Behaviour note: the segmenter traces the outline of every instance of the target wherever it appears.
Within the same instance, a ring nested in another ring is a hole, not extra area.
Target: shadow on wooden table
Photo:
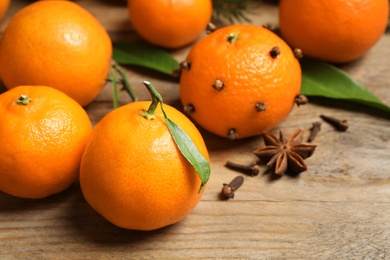
[[[49,209],[65,202],[70,199],[73,195],[76,184],[74,184],[63,192],[41,199],[29,199],[19,198],[0,192],[0,214],[5,215],[3,214],[19,212],[22,213],[28,211],[40,210],[45,209]]]
[[[69,208],[67,220],[70,228],[74,228],[73,232],[78,232],[77,237],[82,236],[84,241],[86,240],[95,243],[107,245],[118,246],[125,244],[140,243],[146,240],[152,239],[167,232],[167,230],[171,230],[170,232],[174,229],[176,225],[173,225],[153,231],[144,231],[130,230],[118,227],[110,223],[90,207],[85,200],[79,187],[78,186],[75,192],[77,196],[71,204],[73,204]]]
[[[390,114],[389,112],[378,109],[372,108],[366,105],[360,104],[356,102],[347,101],[343,100],[333,99],[324,98],[320,97],[316,97],[312,96],[313,97],[309,97],[310,102],[317,105],[327,108],[339,109],[341,111],[347,111],[360,113],[364,113],[371,116],[383,118],[388,119],[390,119]]]
[[[74,184],[66,190],[58,194],[42,199],[25,199],[17,198],[0,192],[0,212],[1,216],[0,223],[11,223],[10,219],[15,223],[20,223],[18,227],[12,226],[7,228],[25,228],[26,224],[34,226],[44,224],[43,228],[46,230],[64,229],[68,233],[70,238],[90,242],[88,243],[112,246],[120,246],[124,244],[129,245],[133,243],[141,243],[156,239],[156,236],[165,234],[174,232],[178,224],[173,225],[153,231],[143,231],[129,230],[117,227],[106,220],[90,207],[83,197],[79,184]]]

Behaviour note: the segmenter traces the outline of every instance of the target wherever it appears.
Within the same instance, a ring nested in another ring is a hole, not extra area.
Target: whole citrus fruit
[[[303,52],[303,54],[329,62],[336,63],[343,63],[352,61],[358,58],[368,51],[380,38],[384,32],[388,22],[389,10],[389,0],[331,0],[323,1],[301,0],[296,1],[288,0],[281,0],[279,4],[279,14],[280,30],[283,37],[289,44],[296,48],[300,48]]]
[[[301,68],[290,47],[280,38],[270,31],[262,27],[251,25],[240,24],[228,26],[217,30],[206,36],[192,47],[183,65],[180,82],[180,96],[186,112],[201,126],[213,133],[231,139],[243,138],[260,134],[273,128],[288,116],[293,107],[295,98],[300,93],[301,75]]]
[[[196,40],[206,28],[211,19],[212,11],[212,0],[157,0],[153,1],[137,0],[128,0],[128,9],[131,23],[135,31],[144,39],[152,44],[167,48],[178,48],[186,45]]]
[[[10,2],[10,0],[0,0],[0,20],[2,20],[2,18],[3,18],[5,14],[8,9]]]
[[[20,86],[7,91],[0,95],[0,190],[13,196],[25,198],[43,198],[62,191],[78,179],[81,157],[92,130],[92,125],[86,112],[78,103],[63,93],[53,88],[41,86]]]
[[[0,73],[5,85],[9,89],[19,85],[40,85],[51,86],[64,92],[84,106],[91,102],[100,92],[105,83],[111,64],[112,47],[110,38],[105,30],[91,14],[81,7],[70,1],[38,1],[21,9],[11,20],[7,26],[0,40]]]
[[[123,228],[141,230],[154,230],[177,222],[186,217],[199,201],[203,191],[198,193],[201,181],[194,168],[181,153],[173,139],[167,127],[160,106],[154,111],[155,119],[148,119],[141,114],[147,110],[151,103],[146,101],[138,101],[118,108],[109,113],[95,126],[82,158],[80,176],[80,183],[82,191],[87,201],[95,210],[112,223]],[[205,159],[209,161],[208,153],[202,137],[197,129],[187,117],[171,106],[164,105],[164,110],[169,118],[182,128],[186,132]]]

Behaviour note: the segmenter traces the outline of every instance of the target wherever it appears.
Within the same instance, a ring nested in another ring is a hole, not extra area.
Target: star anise
[[[300,128],[290,136],[288,140],[287,140],[280,129],[279,135],[279,139],[274,135],[268,132],[263,133],[264,140],[266,147],[258,149],[254,152],[262,161],[267,162],[266,166],[270,168],[274,168],[274,172],[279,175],[283,175],[289,170],[297,174],[307,170],[307,166],[303,160],[311,156],[314,152],[316,145],[302,144],[303,136],[303,132]]]

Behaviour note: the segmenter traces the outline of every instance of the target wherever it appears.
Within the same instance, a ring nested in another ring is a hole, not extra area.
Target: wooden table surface
[[[312,123],[319,120],[319,114],[327,114],[342,119],[348,119],[350,126],[347,132],[339,133],[325,123],[315,142],[317,149],[313,156],[306,161],[309,169],[296,177],[285,176],[276,180],[269,174],[265,174],[265,167],[261,167],[261,174],[255,177],[244,176],[245,181],[233,200],[219,200],[222,183],[228,182],[240,174],[223,167],[227,160],[248,164],[257,158],[251,152],[262,145],[262,138],[258,137],[237,141],[228,141],[201,130],[210,152],[212,173],[210,181],[199,204],[186,219],[174,225],[151,232],[143,232],[120,229],[109,223],[92,210],[84,199],[77,184],[60,194],[41,200],[29,200],[19,199],[0,193],[0,254],[3,259],[71,259],[198,258],[283,259],[390,259],[390,115],[348,103],[311,98],[311,103],[302,107],[295,107],[292,113],[279,127],[289,134],[298,128],[304,129],[307,137]],[[374,48],[360,60],[342,67],[355,79],[390,106],[390,35],[384,35]],[[95,15],[108,31],[113,41],[136,38],[129,21],[125,1],[75,1]],[[140,99],[149,99],[149,95],[142,85],[143,80],[151,81],[169,104],[179,107],[178,82],[155,72],[127,66],[126,72]],[[97,100],[86,108],[94,124],[112,109],[111,87],[106,86]],[[277,25],[277,6],[262,4],[252,11],[253,24],[261,25],[268,21]],[[2,32],[13,13],[32,1],[13,1],[7,15],[0,26]],[[171,52],[180,61],[184,59],[190,47]],[[121,105],[131,101],[126,93],[121,93]]]

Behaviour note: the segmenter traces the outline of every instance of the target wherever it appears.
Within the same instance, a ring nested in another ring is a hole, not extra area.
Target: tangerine
[[[304,55],[334,63],[344,63],[353,61],[360,57],[368,51],[378,41],[385,31],[388,22],[389,8],[389,0],[332,0],[322,1],[302,0],[297,1],[285,0],[281,0],[279,4],[279,24],[281,33],[284,39],[291,45],[302,50]]]
[[[90,141],[87,145],[81,161],[80,182],[81,188],[86,200],[96,211],[113,224],[123,228],[141,230],[152,230],[176,223],[186,217],[197,204],[204,190],[198,192],[201,184],[201,180],[193,167],[182,154],[178,148],[166,124],[161,107],[157,107],[154,113],[155,118],[151,119],[143,115],[152,102],[145,101],[137,101],[118,108],[107,114],[93,129]],[[192,122],[183,114],[169,105],[164,105],[164,110],[167,116],[186,132],[205,159],[209,161],[208,151],[201,135]]]
[[[238,139],[258,135],[275,127],[288,116],[294,105],[295,97],[300,93],[301,79],[301,70],[299,62],[288,45],[277,35],[265,28],[253,25],[243,24],[237,24],[218,29],[197,42],[191,49],[185,62],[181,63],[182,68],[180,82],[180,96],[185,111],[201,126],[210,132],[231,139]]]
[[[211,19],[212,13],[212,0],[157,0],[153,1],[137,0],[128,0],[128,9],[131,23],[134,29],[142,38],[151,43],[166,48],[178,48],[194,42],[206,28]]]
[[[78,179],[81,157],[92,130],[92,125],[86,112],[78,103],[63,93],[51,87],[39,86],[19,86],[0,94],[0,190],[14,196],[24,198],[42,198],[63,191]]]
[[[21,85],[44,85],[53,87],[62,91],[84,106],[93,101],[100,92],[105,83],[111,64],[112,48],[111,41],[107,33],[100,23],[87,11],[78,5],[70,1],[37,1],[21,9],[9,22],[0,40],[0,73],[5,86],[9,89]]]

